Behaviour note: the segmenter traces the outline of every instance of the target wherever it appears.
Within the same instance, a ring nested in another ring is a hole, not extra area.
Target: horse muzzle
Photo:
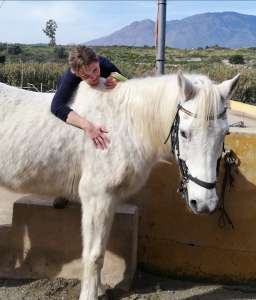
[[[196,214],[210,214],[214,212],[218,207],[218,203],[219,201],[218,197],[214,197],[206,200],[202,200],[194,199],[188,200],[188,205],[192,212]]]

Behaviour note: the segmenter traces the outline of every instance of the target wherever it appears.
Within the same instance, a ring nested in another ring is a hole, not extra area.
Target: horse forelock
[[[218,115],[223,111],[223,105],[219,91],[217,87],[207,76],[201,75],[194,75],[190,78],[195,87],[197,91],[195,97],[192,101],[194,101],[195,107],[194,112],[197,116],[197,118],[194,118],[193,123],[197,126],[206,126],[209,124],[209,120],[214,121],[218,121]]]

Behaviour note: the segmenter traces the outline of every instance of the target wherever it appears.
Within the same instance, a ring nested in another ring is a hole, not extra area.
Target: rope
[[[221,189],[220,202],[219,211],[220,209],[220,214],[218,222],[219,227],[224,228],[227,224],[231,226],[232,229],[234,229],[234,225],[225,208],[225,194],[227,186],[229,185],[229,189],[231,188],[233,183],[234,179],[232,175],[232,169],[238,165],[238,160],[232,150],[226,151],[226,152],[224,156],[224,166],[225,170]]]
[[[243,121],[238,121],[240,122],[231,123],[233,124],[229,125],[229,127],[237,127],[246,128],[246,126]]]

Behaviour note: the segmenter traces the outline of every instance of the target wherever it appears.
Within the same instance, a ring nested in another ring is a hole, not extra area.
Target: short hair
[[[95,52],[91,48],[84,46],[77,46],[79,47],[75,47],[70,50],[68,61],[69,65],[74,72],[78,72],[79,71],[81,67],[90,65],[90,64],[94,62],[98,62],[98,58]]]

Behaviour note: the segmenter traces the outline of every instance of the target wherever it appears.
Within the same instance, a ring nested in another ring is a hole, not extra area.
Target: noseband
[[[183,107],[179,105],[172,125],[169,133],[164,143],[165,143],[165,145],[171,136],[171,140],[172,152],[175,157],[175,151],[176,151],[178,163],[181,175],[181,180],[178,191],[181,192],[182,196],[186,199],[187,199],[187,184],[189,180],[204,188],[208,189],[212,189],[216,187],[216,181],[214,182],[208,182],[198,179],[198,178],[191,175],[185,161],[184,160],[180,158],[179,139],[179,131],[180,119],[179,112],[182,111],[188,115],[194,118],[197,118],[197,114],[195,114],[187,110]],[[226,112],[226,108],[225,107],[224,111],[217,115],[217,119],[223,118]],[[218,160],[217,165],[217,174],[219,173],[218,172],[221,156]],[[212,120],[215,118],[210,116],[208,120]],[[224,150],[224,145],[223,148]]]

